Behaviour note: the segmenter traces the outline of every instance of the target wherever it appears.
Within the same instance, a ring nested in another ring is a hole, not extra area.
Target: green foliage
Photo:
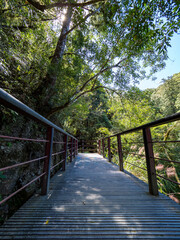
[[[0,33],[1,40],[0,47],[0,51],[1,67],[0,71],[1,83],[1,87],[10,92],[12,92],[20,99],[30,104],[34,101],[31,98],[32,91],[36,88],[39,83],[39,79],[43,77],[46,73],[49,62],[49,57],[52,52],[52,48],[55,42],[54,41],[56,37],[52,30],[47,23],[42,21],[43,16],[30,9],[28,5],[15,0],[10,2],[5,1],[1,1],[1,26]]]
[[[99,137],[99,133],[104,135],[110,133],[110,129],[112,128],[110,117],[107,112],[108,108],[107,100],[108,98],[107,94],[102,90],[98,90],[92,94],[88,94],[79,100],[71,107],[66,110],[63,111],[64,115],[62,113],[58,116],[62,123],[63,122],[64,122],[63,127],[68,131],[69,131],[74,134],[78,137],[84,139],[95,139]]]
[[[3,174],[3,172],[0,172],[0,179],[6,179],[6,175]]]
[[[170,77],[166,80],[163,80],[164,83],[157,88],[153,93],[151,98],[154,103],[154,105],[158,105],[161,113],[162,113],[163,116],[171,115],[179,111],[180,111],[180,87],[180,73],[177,73]]]
[[[35,105],[35,109],[41,109],[44,114],[51,114],[51,110],[55,108],[59,111],[69,106],[82,96],[88,92],[96,90],[97,87],[108,86],[113,83],[114,87],[125,90],[132,79],[135,83],[145,76],[142,66],[151,66],[151,73],[155,72],[164,67],[167,56],[166,49],[174,32],[177,32],[179,28],[179,4],[175,1],[157,1],[153,0],[147,1],[142,0],[130,1],[101,1],[94,4],[90,3],[87,7],[89,10],[78,5],[78,1],[73,2],[78,6],[72,8],[72,14],[70,23],[66,28],[72,28],[67,35],[67,40],[60,31],[64,23],[63,18],[67,7],[54,8],[52,4],[58,2],[48,0],[36,1],[32,4],[27,1],[22,1],[14,0],[9,2],[1,0],[1,27],[0,31],[1,39],[1,49],[0,53],[1,65],[1,86],[25,102]],[[59,56],[60,61],[54,61],[54,55]]]
[[[116,95],[115,97],[110,99],[110,106],[109,113],[113,115],[112,120],[115,131],[119,132],[131,128],[153,121],[155,119],[160,117],[158,114],[154,116],[155,110],[150,101],[149,95],[148,94],[148,90],[144,91],[139,90],[138,88],[133,87],[128,91],[120,98]]]

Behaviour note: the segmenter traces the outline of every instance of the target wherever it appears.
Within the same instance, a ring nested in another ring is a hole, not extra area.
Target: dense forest
[[[65,0],[14,0],[10,1],[0,0],[0,87],[21,101],[78,138],[87,139],[95,139],[126,130],[163,117],[176,113],[180,111],[180,73],[175,74],[167,79],[163,79],[161,85],[155,89],[149,89],[142,91],[134,85],[143,79],[153,78],[153,74],[164,68],[166,60],[168,59],[167,48],[174,33],[178,33],[180,25],[180,6],[179,1],[172,0],[168,1],[164,0],[124,0],[120,1],[92,0],[87,1]],[[26,121],[16,113],[1,106],[0,113],[1,134],[29,135],[33,134],[41,137],[40,128]],[[153,131],[153,138],[160,137],[164,140],[169,139],[179,140],[178,130],[179,126],[177,122]],[[170,159],[178,160],[179,154],[179,147],[172,144],[168,146],[156,146],[156,153]],[[168,194],[178,202],[179,188],[165,182],[159,182],[160,191]],[[11,143],[5,143],[1,149],[1,155],[9,156],[10,162],[17,161],[18,155],[14,158],[7,149],[9,147],[15,151],[17,146],[13,148]],[[165,169],[172,167],[176,168],[173,178],[178,182],[180,177],[177,167],[166,164],[162,169],[166,175]],[[146,181],[146,175],[127,165],[126,168]],[[35,146],[19,146],[18,147],[29,151],[31,155],[36,148],[40,152],[42,148]],[[15,177],[1,173],[0,179],[10,178],[17,183],[17,171]],[[17,186],[10,184],[7,191],[11,192]],[[141,146],[133,145],[132,147],[138,151],[143,151]],[[137,157],[124,156],[131,161],[137,161]],[[114,162],[117,162],[117,156],[113,152]],[[29,126],[25,133],[24,126]],[[156,166],[162,166],[161,161]],[[0,163],[3,167],[3,159]]]
[[[178,32],[179,26],[179,5],[178,1],[153,1],[140,0],[130,1],[107,1],[103,0],[81,1],[55,1],[45,0],[39,1],[34,0],[20,1],[16,0],[10,1],[1,0],[1,27],[0,31],[1,37],[1,87],[13,94],[19,99],[26,103],[45,116],[50,118],[54,116],[62,115],[64,110],[73,105],[75,109],[83,98],[97,90],[103,88],[110,92],[117,91],[120,93],[126,90],[131,82],[135,83],[151,75],[164,67],[167,57],[167,48],[170,44],[171,37]],[[150,73],[146,74],[144,69],[150,67]]]

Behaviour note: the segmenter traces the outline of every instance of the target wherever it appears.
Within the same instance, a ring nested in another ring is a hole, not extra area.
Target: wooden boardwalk
[[[79,154],[75,162],[70,164],[65,173],[60,172],[51,180],[50,193],[46,196],[34,196],[10,218],[0,230],[0,239],[180,239],[180,206],[163,195],[156,197],[148,194],[148,186],[130,175],[118,171],[118,167],[109,163],[98,154]]]

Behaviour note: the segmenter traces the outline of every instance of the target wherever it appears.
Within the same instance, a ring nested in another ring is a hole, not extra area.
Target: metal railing
[[[88,152],[89,153],[93,153],[97,152],[97,146],[98,148],[97,144],[97,140],[92,140],[86,139],[88,140],[84,139],[79,139],[78,144],[78,148],[79,152],[84,153]]]
[[[4,203],[18,193],[27,187],[31,184],[40,179],[41,181],[41,193],[44,195],[48,193],[50,181],[50,177],[52,170],[56,167],[61,164],[62,166],[62,170],[65,171],[66,167],[67,158],[69,157],[71,163],[73,159],[78,153],[78,140],[73,136],[62,129],[45,118],[21,102],[6,92],[2,89],[0,89],[0,104],[13,110],[28,118],[33,120],[39,123],[45,127],[47,131],[47,135],[46,139],[42,139],[24,138],[4,135],[0,135],[0,139],[3,139],[7,141],[28,141],[32,142],[45,143],[45,155],[41,157],[15,164],[10,166],[6,166],[0,169],[0,173],[10,170],[10,169],[29,164],[33,162],[38,162],[42,160],[44,161],[42,173],[26,184],[0,201],[0,205]],[[51,165],[51,161],[53,157],[59,155],[61,156],[61,161],[52,166]],[[56,131],[61,134],[62,141],[54,141],[54,132]],[[53,144],[60,144],[62,151],[57,152],[53,153]],[[69,156],[68,154],[69,151]]]
[[[117,150],[119,162],[119,170],[122,171],[124,170],[124,165],[123,154],[125,154],[125,151],[123,151],[122,136],[128,134],[140,131],[143,138],[143,141],[139,142],[131,142],[131,144],[139,144],[139,143],[143,144],[143,147],[145,151],[145,155],[131,152],[128,151],[128,154],[136,155],[139,157],[144,157],[146,160],[146,165],[147,169],[141,167],[137,164],[136,164],[126,161],[126,163],[143,170],[147,171],[149,188],[149,193],[153,195],[158,195],[158,191],[157,176],[164,179],[174,183],[178,185],[180,185],[180,183],[156,173],[155,162],[155,160],[160,160],[173,163],[180,164],[180,161],[174,161],[167,159],[154,156],[154,154],[153,145],[157,143],[180,143],[180,141],[179,140],[171,141],[153,141],[152,139],[151,132],[151,128],[163,125],[172,122],[180,120],[180,113],[175,114],[156,121],[125,131],[98,140],[98,150],[99,154],[102,154],[104,158],[105,156],[105,141],[107,141],[108,159],[110,163],[112,160],[111,144],[111,140],[113,137],[117,137]]]

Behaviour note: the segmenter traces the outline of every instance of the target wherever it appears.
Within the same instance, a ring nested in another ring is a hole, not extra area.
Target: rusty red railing
[[[79,139],[78,144],[78,146],[79,152],[84,153],[88,152],[93,153],[97,152],[97,140],[90,139],[92,140],[86,139]]]
[[[111,140],[113,137],[117,137],[117,150],[119,161],[119,170],[122,171],[124,170],[124,163],[123,156],[126,152],[124,150],[123,152],[122,136],[128,134],[140,131],[141,134],[143,138],[143,141],[139,142],[131,142],[131,144],[140,143],[144,145],[145,153],[145,155],[131,152],[127,152],[129,154],[136,155],[140,157],[144,157],[146,160],[146,169],[136,164],[129,162],[126,159],[126,163],[143,170],[147,171],[148,180],[149,188],[149,193],[153,195],[159,195],[158,191],[157,176],[164,179],[174,183],[180,186],[180,182],[170,179],[161,175],[156,172],[155,164],[155,160],[160,160],[173,163],[180,164],[180,161],[175,161],[163,158],[161,158],[154,156],[154,150],[153,148],[154,144],[159,143],[176,143],[176,144],[180,143],[180,141],[179,140],[167,141],[153,141],[151,134],[151,128],[163,125],[168,123],[173,122],[180,120],[180,113],[178,113],[167,117],[147,124],[115,134],[98,140],[98,150],[99,154],[102,154],[104,158],[105,156],[105,150],[107,149],[109,162],[111,162],[112,158],[111,144]]]
[[[47,135],[46,139],[40,139],[24,138],[4,135],[0,135],[0,139],[3,139],[7,141],[26,141],[42,143],[46,143],[45,150],[45,155],[41,157],[15,164],[10,166],[6,166],[0,169],[0,173],[8,170],[14,168],[29,164],[33,162],[44,161],[42,173],[38,176],[31,180],[31,181],[0,201],[0,205],[4,203],[18,193],[27,187],[31,184],[40,179],[41,179],[41,193],[44,195],[48,193],[49,188],[51,171],[56,167],[62,163],[62,170],[65,172],[67,159],[68,157],[71,163],[73,159],[78,153],[78,141],[75,137],[68,133],[39,114],[6,92],[2,89],[0,89],[0,104],[13,110],[23,115],[24,116],[37,122],[44,126],[47,130]],[[57,163],[55,165],[51,166],[52,157],[56,156],[61,154],[61,160]],[[54,141],[54,131],[56,131],[62,135],[63,141]],[[58,144],[62,147],[62,151],[57,152],[53,152],[53,145]]]

